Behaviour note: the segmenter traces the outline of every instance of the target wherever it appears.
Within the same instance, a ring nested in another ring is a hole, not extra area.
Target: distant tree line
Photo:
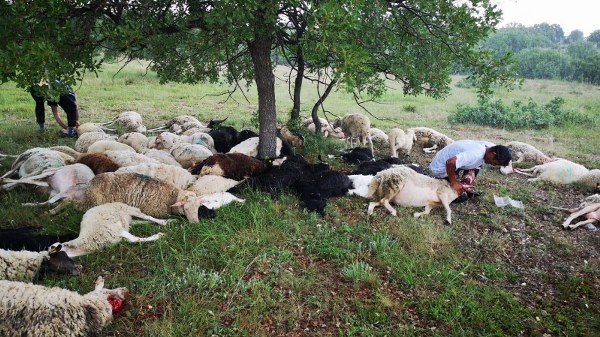
[[[479,48],[492,50],[499,57],[503,57],[511,53],[517,62],[518,76],[522,78],[533,79],[555,79],[577,81],[600,85],[600,30],[595,31],[586,38],[581,30],[574,30],[566,37],[561,25],[542,23],[529,27],[518,24],[499,29],[485,40],[480,43]]]

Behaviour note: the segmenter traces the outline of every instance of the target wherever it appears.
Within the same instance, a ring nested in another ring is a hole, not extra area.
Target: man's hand
[[[457,193],[459,195],[465,192],[465,188],[464,187],[460,182],[454,181],[455,182],[451,182],[451,186]]]

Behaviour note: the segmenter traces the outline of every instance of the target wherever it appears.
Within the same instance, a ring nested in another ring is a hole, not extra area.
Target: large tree
[[[99,64],[93,60],[94,52],[102,46],[138,58],[148,59],[163,81],[197,82],[225,80],[238,89],[243,82],[256,81],[259,100],[260,156],[275,156],[276,117],[272,51],[276,49],[292,51],[296,60],[303,59],[313,74],[328,72],[328,88],[337,83],[351,92],[377,97],[385,90],[384,78],[400,82],[406,94],[426,94],[441,98],[449,92],[449,75],[452,64],[457,61],[470,68],[483,93],[487,92],[493,83],[510,80],[510,72],[506,65],[506,59],[494,59],[488,51],[474,48],[497,24],[500,13],[488,0],[452,1],[312,0],[272,0],[220,1],[178,0],[12,1],[1,1],[0,22],[5,25],[1,36],[8,44],[0,49],[1,81],[14,80],[24,87],[41,77],[66,79],[70,84],[79,78],[83,70],[96,70]],[[24,55],[37,61],[28,62],[18,58]],[[298,26],[289,23],[298,19]]]

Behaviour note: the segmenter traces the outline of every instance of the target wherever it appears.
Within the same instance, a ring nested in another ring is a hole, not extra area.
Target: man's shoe
[[[39,125],[38,132],[43,133],[45,133],[47,130],[44,123],[40,123],[39,122],[38,127]]]
[[[76,128],[74,127],[69,127],[66,129],[62,129],[61,132],[61,136],[71,138],[75,138],[77,137]]]

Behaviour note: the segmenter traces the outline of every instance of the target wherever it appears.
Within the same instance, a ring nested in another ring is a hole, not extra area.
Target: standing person
[[[429,167],[434,177],[439,178],[443,178],[449,181],[451,186],[459,195],[464,193],[465,189],[463,185],[473,185],[480,168],[485,163],[500,166],[507,166],[512,158],[510,149],[502,145],[496,145],[486,141],[464,140],[459,140],[448,145],[438,152],[434,157]],[[461,176],[461,182],[458,181],[458,176]]]
[[[60,94],[58,102],[48,100],[48,104],[51,108],[54,118],[61,127],[65,135],[72,138],[77,136],[76,128],[79,124],[78,106],[77,106],[75,94],[71,87],[67,85],[64,85],[67,90],[68,93]],[[36,103],[35,109],[36,119],[39,126],[39,131],[43,132],[46,130],[45,121],[45,111],[44,102],[46,99],[44,94],[47,89],[47,85],[44,80],[39,84],[33,85],[30,89],[31,94]],[[60,106],[65,112],[67,116],[67,125],[62,120],[58,112],[58,106]],[[60,81],[56,81],[56,85],[63,85]]]

